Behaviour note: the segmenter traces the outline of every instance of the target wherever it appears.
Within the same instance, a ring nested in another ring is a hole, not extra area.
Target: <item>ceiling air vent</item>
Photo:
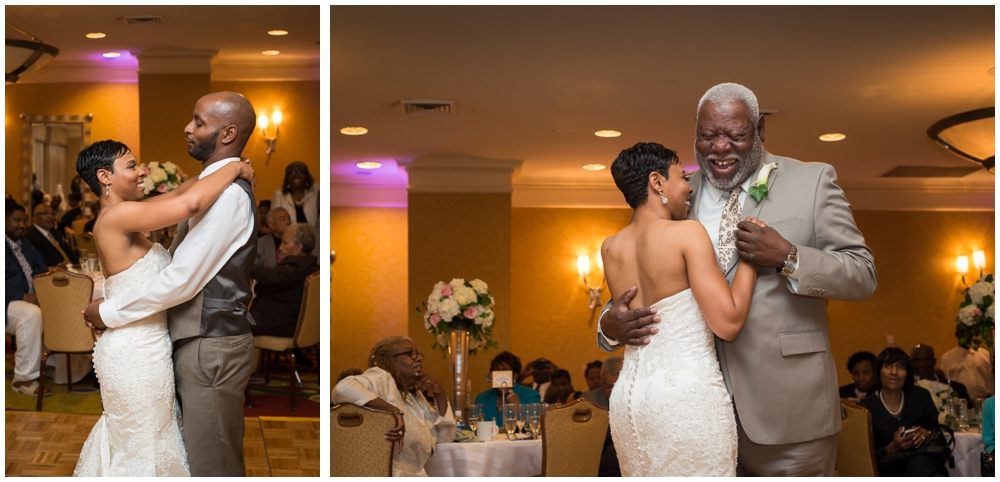
[[[452,116],[454,101],[440,100],[400,100],[403,107],[405,116]]]
[[[897,166],[888,172],[880,176],[886,178],[959,178],[981,170],[979,166],[960,167],[942,166]]]
[[[142,24],[147,23],[158,24],[162,23],[162,17],[158,15],[137,15],[133,16],[125,16],[124,18],[128,25]]]

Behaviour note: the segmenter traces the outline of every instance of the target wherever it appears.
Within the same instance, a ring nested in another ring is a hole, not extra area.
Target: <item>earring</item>
[[[663,204],[667,204],[668,200],[663,194],[661,189],[660,191],[658,191],[661,197],[662,202]]]
[[[108,184],[106,184],[106,196],[110,196],[110,183]]]

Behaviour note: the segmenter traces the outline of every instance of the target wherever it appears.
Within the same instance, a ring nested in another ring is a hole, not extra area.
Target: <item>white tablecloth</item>
[[[435,454],[428,462],[425,468],[429,476],[436,477],[521,476],[528,477],[541,474],[542,445],[540,440],[520,441],[474,442],[466,443],[437,443]]]
[[[953,452],[953,456],[955,460],[955,468],[948,468],[949,475],[953,477],[981,477],[981,468],[980,455],[984,450],[984,445],[982,435],[979,430],[974,429],[967,432],[955,432],[955,447]]]

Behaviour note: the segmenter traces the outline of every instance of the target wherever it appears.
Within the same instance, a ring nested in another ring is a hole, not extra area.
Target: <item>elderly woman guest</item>
[[[870,393],[875,383],[875,373],[874,369],[876,357],[873,353],[866,351],[860,351],[850,356],[847,362],[847,367],[852,376],[854,382],[840,387],[840,397],[854,400],[855,401],[862,399]]]
[[[501,403],[541,403],[539,392],[514,382],[513,386],[505,389],[491,388],[477,395],[474,403],[483,405],[483,420],[499,420],[498,415],[501,411]],[[522,366],[520,358],[505,350],[493,358],[490,365],[490,371],[512,371],[512,376],[515,376],[521,372]],[[501,389],[506,394],[501,398]]]
[[[436,443],[453,441],[456,430],[456,423],[451,408],[442,388],[431,376],[423,372],[423,355],[415,348],[412,339],[401,336],[394,336],[378,341],[371,351],[368,369],[362,374],[345,378],[335,386],[332,396],[333,403],[349,403],[392,412],[397,416],[397,427],[386,432],[386,440],[400,440],[403,449],[393,451],[393,476],[427,476],[424,466],[432,454]],[[433,393],[436,408],[432,408],[423,394],[424,390]]]
[[[292,337],[295,331],[301,306],[305,279],[320,269],[316,257],[310,253],[316,244],[317,238],[315,230],[308,224],[298,223],[290,226],[284,232],[279,249],[281,253],[281,261],[276,267],[268,267],[254,264],[250,271],[250,277],[256,281],[255,297],[249,311],[257,324],[251,328],[255,336],[263,335],[285,337]]]
[[[275,191],[272,200],[271,209],[282,208],[287,210],[292,222],[307,223],[312,225],[314,229],[319,230],[319,188],[312,177],[306,164],[300,161],[295,161],[286,166],[284,182],[281,189]],[[319,253],[318,245],[312,254],[318,257]]]
[[[931,431],[937,427],[938,412],[928,391],[914,384],[913,366],[909,355],[898,347],[885,348],[878,356],[875,365],[876,380],[873,392],[859,402],[871,412],[878,467],[880,476],[948,476],[943,462],[926,455],[916,455],[913,451],[924,443]]]

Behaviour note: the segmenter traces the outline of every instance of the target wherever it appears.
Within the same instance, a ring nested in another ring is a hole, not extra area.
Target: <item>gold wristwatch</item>
[[[797,266],[798,260],[798,256],[797,247],[793,244],[781,270],[780,275],[787,277],[791,275],[795,270]]]

